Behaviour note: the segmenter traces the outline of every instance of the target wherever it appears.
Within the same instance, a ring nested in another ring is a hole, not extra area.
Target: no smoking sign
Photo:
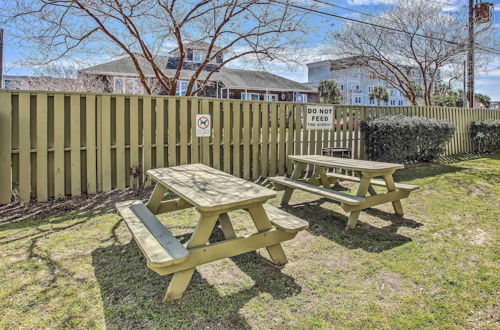
[[[209,114],[199,114],[197,115],[196,116],[196,124],[195,122],[196,128],[196,136],[199,137],[209,137],[211,134],[211,118]]]

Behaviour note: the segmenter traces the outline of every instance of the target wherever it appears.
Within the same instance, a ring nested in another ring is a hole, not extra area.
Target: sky
[[[323,51],[324,39],[325,34],[338,28],[343,24],[339,21],[323,16],[313,16],[311,24],[317,29],[322,30],[318,33],[312,33],[308,35],[301,51],[300,64],[292,67],[280,64],[270,65],[268,69],[271,72],[299,82],[307,82],[307,68],[305,64],[316,60],[329,58],[327,54]],[[500,56],[498,56],[489,62],[486,69],[476,74],[476,92],[489,95],[494,100],[500,100]],[[334,4],[350,9],[375,15],[387,9],[390,4],[393,0],[324,0]],[[4,47],[5,74],[10,75],[28,75],[32,73],[33,69],[26,66],[22,66],[17,63],[24,57],[21,53],[15,49],[9,46],[9,40],[7,37]],[[444,11],[449,11],[466,10],[465,6],[468,4],[468,0],[435,0],[436,3],[442,4]],[[347,10],[329,6],[323,5],[320,9],[332,13],[348,17],[355,17],[362,20],[367,18],[367,16]],[[500,39],[500,0],[489,1],[495,3],[495,11],[493,16],[497,38]],[[95,61],[89,61],[89,65],[99,64]],[[311,0],[305,0],[302,2],[306,3]],[[500,50],[500,45],[497,44],[499,52]],[[10,32],[6,30],[6,35]]]

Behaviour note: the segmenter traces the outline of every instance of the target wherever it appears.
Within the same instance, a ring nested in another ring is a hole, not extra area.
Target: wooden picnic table
[[[419,188],[413,185],[394,183],[393,173],[404,166],[400,164],[388,163],[315,155],[288,156],[294,163],[294,169],[290,178],[280,176],[269,178],[277,190],[285,190],[281,202],[282,206],[288,204],[294,189],[298,189],[319,195],[330,199],[339,202],[344,210],[350,213],[346,228],[355,228],[361,210],[385,203],[391,202],[396,214],[403,216],[404,214],[400,200],[409,196],[410,192]],[[360,183],[356,196],[331,189],[336,182],[342,180]],[[353,176],[328,172],[332,168],[355,172],[357,176]],[[308,165],[314,167],[313,173],[309,178],[301,179],[302,173]],[[377,194],[372,186],[382,186],[388,188],[386,193]],[[381,176],[383,180],[373,179]],[[366,196],[369,191],[371,196]]]
[[[148,170],[147,174],[156,184],[148,202],[144,204],[140,201],[130,201],[117,204],[117,210],[124,220],[138,245],[146,257],[148,267],[161,275],[174,274],[167,289],[163,301],[173,300],[181,297],[186,289],[197,266],[210,262],[263,248],[267,249],[274,264],[283,265],[288,261],[280,243],[294,238],[298,232],[308,227],[308,223],[264,202],[276,196],[276,192],[272,190],[201,164],[192,164],[173,167]],[[194,206],[200,215],[195,229],[186,245],[181,244],[155,215],[184,209]],[[256,233],[238,238],[229,217],[228,212],[241,209],[247,211],[252,219],[256,229]],[[214,243],[208,243],[209,238],[218,221],[219,222],[226,240]],[[177,199],[163,201],[164,196],[168,190],[177,195]]]

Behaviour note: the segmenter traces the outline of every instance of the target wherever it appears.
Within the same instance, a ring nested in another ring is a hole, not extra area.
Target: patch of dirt
[[[474,234],[473,235],[470,239],[470,241],[473,245],[484,246],[489,246],[489,234],[484,231],[480,229],[476,229]]]
[[[477,312],[466,320],[469,329],[484,329],[488,328],[495,329],[500,329],[500,304],[496,304],[491,306]]]
[[[71,198],[57,200],[53,199],[46,202],[33,202],[22,204],[18,202],[0,206],[0,224],[5,223],[11,223],[27,219],[40,220],[65,214],[74,211],[102,210],[103,211],[114,208],[114,204],[120,201],[135,199],[146,200],[151,193],[153,187],[145,187],[138,195],[136,190],[129,188],[123,191],[119,190],[114,190],[110,192],[91,195],[83,195]]]

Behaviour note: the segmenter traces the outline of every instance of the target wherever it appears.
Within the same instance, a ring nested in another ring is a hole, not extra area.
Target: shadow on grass
[[[230,259],[254,281],[254,285],[236,292],[225,295],[209,283],[196,270],[184,295],[181,299],[163,304],[161,301],[172,275],[160,276],[148,268],[141,252],[134,242],[124,245],[115,245],[95,250],[92,254],[92,262],[96,278],[99,284],[107,327],[114,328],[236,328],[251,328],[239,311],[251,299],[265,292],[277,299],[283,299],[301,292],[301,288],[293,278],[284,274],[256,252],[247,253]],[[211,241],[219,239],[220,233],[216,233]],[[183,235],[179,240],[185,240],[188,235]],[[224,276],[224,272],[229,270],[223,270],[218,276]]]
[[[332,202],[324,197],[315,201],[291,205],[284,207],[284,210],[300,218],[307,220],[310,225],[308,230],[311,234],[325,237],[333,241],[350,249],[356,249],[360,248],[366,251],[376,253],[391,249],[411,241],[411,238],[405,236],[397,233],[398,228],[402,226],[416,228],[422,225],[422,224],[413,220],[372,208],[361,211],[390,222],[390,225],[380,228],[371,225],[362,221],[358,221],[357,227],[348,231],[344,231],[348,218],[346,215],[321,207],[321,203]]]

